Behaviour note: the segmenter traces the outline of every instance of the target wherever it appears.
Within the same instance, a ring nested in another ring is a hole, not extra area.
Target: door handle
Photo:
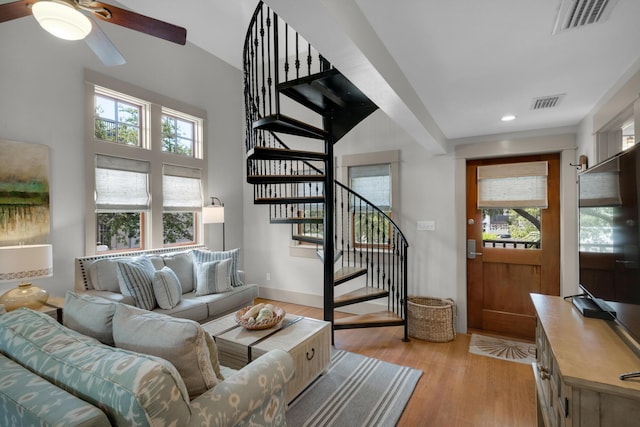
[[[480,252],[476,252],[476,240],[474,239],[468,239],[467,242],[467,258],[470,259],[475,259],[477,255],[478,256],[480,256],[484,254]]]

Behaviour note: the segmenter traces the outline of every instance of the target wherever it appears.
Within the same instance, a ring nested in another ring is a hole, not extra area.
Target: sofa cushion
[[[159,307],[165,309],[170,309],[176,306],[181,301],[182,291],[179,280],[174,271],[165,265],[162,269],[155,271],[152,282],[154,295]]]
[[[0,425],[5,426],[17,425],[24,426],[30,426],[43,425],[55,427],[82,426],[111,426],[109,420],[105,414],[96,407],[78,398],[38,376],[0,353],[0,370],[2,374],[0,378]]]
[[[196,249],[192,251],[194,266],[207,262],[228,259],[232,259],[231,286],[236,287],[244,285],[240,278],[239,270],[239,248],[227,251],[215,252]]]
[[[68,327],[80,333],[94,338],[105,344],[113,346],[114,344],[112,329],[112,320],[116,309],[117,303],[106,299],[84,294],[79,294],[72,291],[68,291],[65,296],[65,300],[63,314],[63,324]]]
[[[129,295],[133,297],[138,307],[147,310],[151,310],[157,306],[153,291],[153,287],[152,283],[154,274],[156,270],[147,256],[140,256],[133,259],[125,261],[121,260],[117,260],[117,267],[118,281],[122,295]]]
[[[46,314],[22,308],[0,316],[0,351],[51,383],[100,408],[109,418],[113,425],[187,425],[191,416],[191,409],[187,391],[179,374],[172,364],[161,358],[106,346],[91,338],[65,327]]]
[[[154,309],[154,312],[175,317],[192,320],[200,322],[210,317],[208,313],[208,307],[206,302],[198,299],[200,298],[194,298],[195,294],[192,292],[182,296],[182,299],[179,304],[172,308],[167,310],[160,308]]]
[[[181,319],[157,313],[140,310],[130,306],[119,305],[114,316],[113,329],[114,340],[117,347],[146,354],[150,354],[167,360],[173,364],[181,375],[185,383],[190,397],[195,398],[217,384],[216,375],[212,363],[212,356],[209,351],[205,337],[206,333],[197,322],[186,319]],[[213,362],[217,362],[216,354]]]
[[[129,256],[116,259],[99,259],[91,264],[88,269],[88,275],[93,289],[114,292],[120,292],[117,273],[117,262],[118,260],[122,261],[131,259]]]
[[[209,294],[225,292],[231,290],[231,277],[232,269],[231,269],[233,260],[229,258],[224,260],[205,262],[196,265],[196,296],[209,295]]]

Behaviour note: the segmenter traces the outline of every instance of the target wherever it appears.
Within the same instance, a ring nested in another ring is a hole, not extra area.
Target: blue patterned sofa
[[[191,245],[177,248],[166,248],[102,254],[75,258],[75,290],[115,301],[132,305],[177,317],[190,319],[203,323],[253,304],[254,299],[258,297],[258,286],[254,284],[245,284],[243,271],[238,269],[239,249],[210,253],[204,245]],[[154,295],[150,296],[149,306],[142,306],[136,295],[124,294],[117,275],[117,262],[131,260],[144,256],[149,259],[157,271],[167,267],[174,272],[180,284],[180,294],[178,304],[163,304]],[[208,256],[214,259],[232,258],[229,286],[207,292],[197,291],[197,269],[200,259]]]
[[[257,426],[272,426],[285,425],[285,384],[294,374],[293,362],[287,352],[279,350],[271,351],[237,372],[223,368],[224,379],[218,378],[213,386],[196,397],[192,396],[176,365],[163,358],[103,344],[97,340],[59,324],[51,316],[24,308],[0,315],[0,425],[8,427],[30,425],[57,426]],[[117,343],[117,323],[122,330],[135,324],[136,318],[151,322],[170,317],[118,304],[113,318],[114,334]],[[201,327],[191,320],[175,319],[177,327],[196,329]],[[157,332],[158,346],[171,339],[170,328]]]

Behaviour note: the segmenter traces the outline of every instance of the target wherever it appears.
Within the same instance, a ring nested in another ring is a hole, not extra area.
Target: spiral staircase
[[[356,328],[404,326],[404,341],[408,340],[407,317],[407,239],[389,216],[365,199],[334,179],[334,144],[378,107],[295,31],[266,5],[260,2],[253,15],[246,35],[243,55],[246,126],[247,181],[254,185],[254,204],[269,205],[270,222],[274,224],[290,224],[291,238],[301,244],[315,246],[323,265],[323,293],[324,319],[331,322],[334,330]],[[374,300],[382,310],[348,317],[335,318],[335,309]],[[336,286],[357,281],[357,289],[337,294]]]

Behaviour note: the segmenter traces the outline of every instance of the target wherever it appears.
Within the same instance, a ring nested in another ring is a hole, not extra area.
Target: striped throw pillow
[[[160,270],[155,271],[152,283],[154,293],[158,306],[163,309],[171,309],[178,305],[182,299],[182,291],[180,282],[175,272],[170,268],[165,266]]]
[[[128,261],[117,261],[117,269],[118,283],[122,294],[132,296],[134,299],[137,307],[147,310],[153,310],[156,306],[156,301],[152,285],[155,269],[151,261],[145,256],[141,256]]]
[[[205,262],[197,265],[196,270],[196,296],[199,296],[225,292],[231,290],[231,273],[232,259],[225,259],[225,260]]]

